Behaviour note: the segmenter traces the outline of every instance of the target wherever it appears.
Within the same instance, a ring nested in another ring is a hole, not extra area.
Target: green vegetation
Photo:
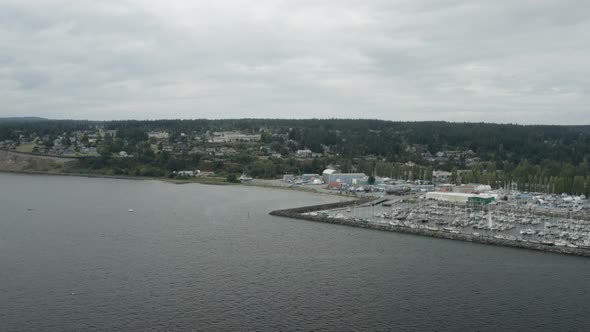
[[[234,174],[229,174],[228,176],[227,174],[226,180],[227,182],[232,183],[238,183],[239,181],[236,175]]]
[[[36,145],[37,147],[37,145],[33,143],[28,143],[30,144],[22,144],[16,147],[16,151],[19,152],[28,153],[32,153]]]
[[[581,194],[590,194],[590,126],[527,126],[506,124],[429,122],[397,122],[373,120],[316,120],[242,119],[238,120],[169,120],[147,121],[32,121],[0,123],[0,140],[8,148],[15,147],[17,151],[33,152],[31,146],[38,145],[40,154],[57,154],[80,153],[79,162],[69,171],[130,176],[171,177],[174,171],[197,170],[212,172],[225,181],[234,180],[230,176],[244,173],[256,178],[276,178],[286,174],[319,173],[329,165],[337,166],[342,172],[358,172],[407,180],[432,180],[432,170],[452,171],[451,181],[458,183],[478,182],[497,187],[516,183],[520,190]],[[223,142],[211,140],[213,132],[231,131],[260,135],[260,140]],[[297,150],[311,150],[313,157],[297,155]],[[166,137],[147,136],[151,132],[166,132]]]

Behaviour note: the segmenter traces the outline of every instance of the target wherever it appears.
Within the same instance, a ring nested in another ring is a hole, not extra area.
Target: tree
[[[238,183],[239,181],[235,174],[229,174],[228,176],[227,174],[226,180],[227,182],[234,183]]]
[[[374,176],[370,175],[372,176],[369,176],[368,180],[368,184],[370,185],[374,185],[376,180]]]

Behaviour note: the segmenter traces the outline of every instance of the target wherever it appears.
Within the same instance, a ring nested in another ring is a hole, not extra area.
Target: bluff
[[[63,172],[68,165],[76,162],[76,159],[47,156],[43,156],[0,150],[0,171],[17,172],[43,172],[58,173]]]

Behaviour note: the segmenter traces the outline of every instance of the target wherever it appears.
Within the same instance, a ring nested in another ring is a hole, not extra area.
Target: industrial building
[[[452,192],[429,192],[424,196],[429,199],[440,201],[459,203],[489,204],[496,200],[496,195],[482,194],[456,193]]]
[[[329,169],[325,169],[322,173],[322,178],[325,183],[329,183],[329,176],[337,172],[336,170],[328,168]]]
[[[334,173],[330,174],[327,174],[327,179],[326,183],[340,182],[349,185],[366,184],[368,180],[368,176],[363,173]]]

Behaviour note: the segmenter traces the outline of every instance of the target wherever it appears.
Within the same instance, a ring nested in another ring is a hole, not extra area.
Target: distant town
[[[427,235],[585,255],[590,255],[590,205],[587,198],[590,188],[589,166],[590,154],[590,136],[588,127],[525,126],[482,124],[427,123],[401,123],[366,120],[245,120],[187,120],[89,122],[85,121],[16,121],[0,122],[0,170],[7,171],[123,177],[159,178],[187,182],[202,182],[218,184],[236,183],[289,188],[372,200],[371,205],[310,211],[306,213],[276,212],[285,216]]]
[[[26,155],[70,159],[70,162],[44,163],[42,169],[32,163],[15,163],[3,162],[2,168],[10,170],[34,170],[117,176],[165,177],[178,179],[209,178],[224,182],[238,182],[252,179],[283,180],[291,185],[323,184],[327,189],[347,192],[374,191],[442,191],[467,193],[509,189],[513,192],[537,193],[547,203],[553,200],[545,195],[589,196],[590,190],[590,129],[585,126],[530,126],[434,122],[412,123],[370,120],[275,120],[271,119],[209,120],[110,121],[104,122],[88,121],[29,119],[0,121],[0,150]]]

